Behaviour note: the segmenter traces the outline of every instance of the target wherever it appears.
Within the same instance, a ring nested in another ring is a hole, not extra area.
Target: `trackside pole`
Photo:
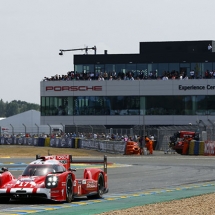
[[[104,155],[104,172],[107,173],[107,155]]]

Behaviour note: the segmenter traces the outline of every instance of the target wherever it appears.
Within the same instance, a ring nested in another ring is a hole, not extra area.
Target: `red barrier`
[[[130,155],[135,154],[136,155],[140,155],[140,148],[137,142],[132,141],[128,141],[126,144],[125,156],[126,155]]]

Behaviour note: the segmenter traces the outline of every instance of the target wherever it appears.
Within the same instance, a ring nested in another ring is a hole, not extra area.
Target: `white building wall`
[[[41,82],[40,92],[42,96],[151,96],[159,96],[199,95],[215,95],[215,79],[190,79],[188,80],[145,80],[125,81],[121,80],[107,81],[45,81]],[[41,124],[52,124],[75,125],[142,125],[144,121],[142,116],[113,116],[108,116],[41,116]],[[208,119],[215,122],[215,115],[195,115],[197,116],[189,115],[184,116],[170,115],[159,115],[153,116],[148,114],[145,118],[145,125],[185,125],[189,123],[196,124],[196,120],[202,120],[208,123]],[[103,89],[101,91],[87,90],[71,90],[71,86],[73,87],[86,86],[86,89],[95,86],[99,86]],[[63,87],[67,86],[69,90],[63,90],[59,91],[51,90],[46,90],[46,86],[49,89],[56,87],[54,86]],[[182,90],[178,89],[181,84],[184,87],[189,87],[192,89]],[[193,89],[200,86],[203,89]]]

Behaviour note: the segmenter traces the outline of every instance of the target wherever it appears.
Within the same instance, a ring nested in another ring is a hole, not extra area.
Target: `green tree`
[[[7,106],[6,113],[6,117],[13,116],[11,115],[16,115],[18,112],[18,104],[15,102],[13,101],[7,104],[6,102]]]
[[[9,117],[13,115],[19,114],[20,113],[25,112],[29,110],[35,110],[40,111],[40,105],[32,103],[28,103],[24,101],[18,100],[14,100],[8,103],[9,102],[4,103],[4,102],[1,98],[0,103],[0,117]]]
[[[5,104],[1,98],[0,103],[0,117],[5,117],[5,111],[6,107]]]

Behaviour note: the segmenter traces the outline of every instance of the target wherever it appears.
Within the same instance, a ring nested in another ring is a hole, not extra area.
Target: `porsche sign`
[[[46,91],[102,91],[102,86],[46,86]]]

